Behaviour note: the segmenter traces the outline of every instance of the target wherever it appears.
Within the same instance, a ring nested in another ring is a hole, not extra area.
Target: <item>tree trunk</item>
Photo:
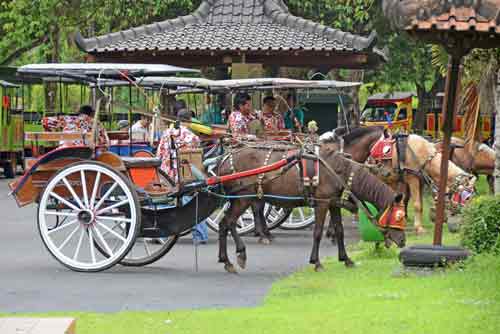
[[[58,95],[58,83],[44,83],[45,103],[45,110],[49,112],[53,113],[58,111],[57,107]],[[48,63],[58,63],[60,58],[59,47],[60,46],[59,41],[59,29],[56,26],[50,35],[51,47],[46,57]],[[62,103],[62,101],[59,102]]]
[[[360,109],[359,92],[360,86],[354,87],[349,90],[347,94],[352,101],[352,106],[344,106],[348,115],[350,122],[351,127],[357,127],[359,126],[361,110]],[[348,80],[354,82],[362,82],[364,75],[364,70],[352,70]]]
[[[495,98],[496,100],[495,123],[494,126],[494,139],[495,137],[494,146],[496,159],[495,163],[494,180],[494,186],[495,194],[500,194],[500,111],[500,100],[499,96],[500,92],[500,85],[498,85],[498,78],[497,80],[497,93]],[[499,77],[500,77],[500,73],[497,72]]]
[[[416,113],[414,119],[413,129],[416,133],[421,134],[423,133],[425,126],[426,117],[426,113],[432,109],[432,92],[427,92],[423,86],[417,85],[417,96],[419,101],[419,105]]]

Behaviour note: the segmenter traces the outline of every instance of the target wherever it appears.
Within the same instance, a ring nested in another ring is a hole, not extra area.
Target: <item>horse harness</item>
[[[416,170],[408,167],[403,167],[407,160],[406,151],[408,150],[415,161],[418,161],[417,155],[408,144],[408,135],[404,134],[395,134],[392,138],[386,139],[381,137],[371,150],[370,155],[376,162],[381,162],[384,160],[393,160],[392,149],[393,144],[395,144],[396,150],[396,158],[395,167],[393,163],[393,168],[398,175],[398,182],[404,182],[403,178],[405,173],[414,175],[424,180],[424,182],[430,186],[433,192],[437,192],[439,188],[438,187],[430,175],[426,172],[426,168],[434,159],[439,153],[436,149],[431,153],[420,167]],[[451,195],[458,191],[459,186],[464,184],[464,178],[468,177],[468,175],[463,173],[456,176],[453,182],[449,187],[449,191],[446,195]]]

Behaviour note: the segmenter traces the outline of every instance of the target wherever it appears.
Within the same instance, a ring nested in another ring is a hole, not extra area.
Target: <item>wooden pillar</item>
[[[226,118],[228,115],[228,111],[232,110],[231,102],[231,98],[230,94],[218,94],[215,99],[215,103],[221,107],[221,110],[225,109],[226,111]],[[228,68],[229,70],[229,65],[219,65],[215,67],[215,79],[218,80],[226,80],[230,78]]]
[[[448,73],[446,82],[445,101],[443,113],[444,120],[443,125],[443,149],[441,163],[439,189],[436,211],[436,216],[434,236],[434,245],[442,245],[442,233],[445,214],[445,204],[449,162],[450,154],[450,145],[454,122],[456,105],[457,105],[457,93],[460,87],[460,78],[462,69],[461,62],[462,56],[454,54],[450,56],[448,66]]]

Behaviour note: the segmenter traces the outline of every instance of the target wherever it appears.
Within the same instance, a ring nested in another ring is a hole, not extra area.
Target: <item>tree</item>
[[[327,26],[356,34],[367,35],[374,29],[375,23],[381,18],[381,12],[378,7],[376,0],[339,0],[335,1],[325,0],[306,1],[302,0],[290,0],[286,2],[290,9],[294,14],[323,24]],[[334,69],[330,74],[336,79],[356,82],[363,81],[366,72],[362,70],[349,70],[349,71]],[[360,114],[359,91],[359,86],[350,90],[348,94],[353,103],[352,107],[351,120],[351,125],[359,125]],[[324,73],[326,69],[318,68],[317,71]]]
[[[396,90],[400,88],[402,83],[410,83],[415,86],[416,91],[419,102],[419,106],[415,118],[414,129],[418,132],[423,131],[425,124],[425,115],[432,107],[432,101],[438,91],[441,78],[438,70],[432,64],[432,46],[421,42],[415,41],[404,35],[388,32],[385,36],[387,45],[389,52],[389,61],[383,65],[381,69],[373,74],[370,79],[374,81],[388,85],[390,90]]]

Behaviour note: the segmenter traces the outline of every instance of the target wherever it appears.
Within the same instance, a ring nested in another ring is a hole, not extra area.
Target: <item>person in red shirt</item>
[[[231,131],[234,136],[245,136],[249,135],[249,123],[257,118],[255,116],[252,112],[251,98],[249,94],[245,93],[239,93],[234,100],[234,109],[229,117],[228,122],[229,127]]]

